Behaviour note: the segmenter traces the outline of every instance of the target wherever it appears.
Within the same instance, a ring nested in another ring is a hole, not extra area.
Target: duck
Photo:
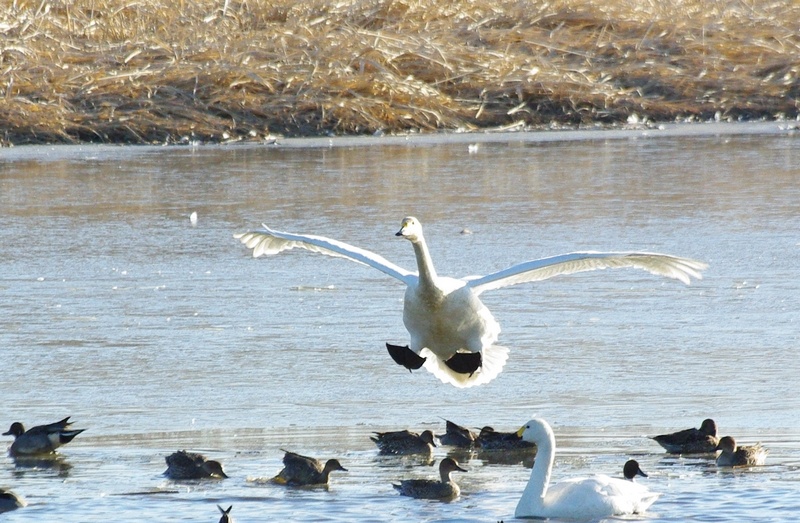
[[[637,475],[644,477],[648,477],[648,475],[640,468],[640,464],[634,459],[630,459],[624,464],[623,469],[623,475],[626,480],[633,481]]]
[[[412,432],[408,430],[399,430],[401,431],[381,432],[374,432],[375,436],[370,436],[370,439],[378,446],[380,454],[406,455],[415,454],[432,454],[436,443],[434,435],[431,430],[426,430],[421,433]]]
[[[1,488],[0,489],[0,513],[3,513],[27,506],[27,502],[20,496],[11,491]]]
[[[504,432],[496,431],[492,426],[484,426],[480,431],[476,439],[476,445],[483,450],[501,450],[522,451],[535,450],[535,444],[524,440],[515,432]]]
[[[633,267],[689,284],[692,277],[699,279],[707,264],[696,260],[664,254],[644,252],[576,252],[520,263],[487,275],[458,278],[439,276],[434,266],[419,219],[409,215],[402,220],[400,230],[394,235],[410,241],[416,258],[416,271],[407,270],[370,251],[324,236],[291,233],[274,230],[265,225],[261,228],[233,235],[252,251],[252,256],[273,255],[289,249],[300,248],[317,253],[346,259],[369,266],[406,284],[402,319],[410,338],[407,346],[386,344],[393,361],[411,371],[423,367],[442,382],[461,388],[489,383],[500,374],[508,358],[508,348],[497,344],[501,327],[480,299],[482,293],[518,284],[543,280],[557,276],[599,269]]]
[[[283,460],[284,468],[272,479],[276,483],[291,486],[302,486],[325,485],[329,484],[329,477],[331,472],[336,471],[347,471],[337,459],[330,459],[323,465],[319,460],[292,452],[283,450],[285,454]]]
[[[232,504],[227,509],[223,509],[219,504],[217,507],[221,514],[222,514],[219,520],[219,523],[233,523],[233,519],[230,514],[232,509]]]
[[[711,418],[703,420],[699,429],[691,428],[672,433],[655,436],[651,438],[661,445],[668,453],[675,454],[685,454],[714,453],[716,447],[718,443],[716,422]]]
[[[437,436],[440,444],[450,446],[461,448],[472,448],[476,443],[477,435],[467,428],[459,425],[449,420],[445,420],[446,424],[446,433],[442,435]]]
[[[13,422],[8,430],[1,435],[12,435],[15,439],[9,449],[10,456],[29,456],[47,454],[53,454],[57,448],[70,442],[86,429],[69,429],[71,423],[68,416],[60,421],[45,425],[34,426],[26,431],[23,424],[19,422]]]
[[[578,519],[595,519],[621,515],[640,514],[646,511],[660,495],[639,484],[623,479],[600,475],[583,478],[574,478],[550,485],[550,480],[556,449],[554,433],[550,425],[542,418],[534,418],[522,426],[517,433],[522,439],[537,444],[537,454],[529,481],[516,508],[515,517]]]
[[[760,443],[750,446],[737,446],[735,439],[730,436],[725,436],[720,439],[715,450],[722,452],[716,457],[716,465],[720,467],[753,466],[757,466],[764,465],[768,452]]]
[[[393,484],[393,487],[402,495],[423,499],[452,500],[460,495],[460,488],[451,478],[451,473],[455,471],[468,472],[461,467],[455,459],[447,457],[441,460],[439,466],[440,480],[424,479],[413,479],[403,480],[398,484]]]
[[[221,463],[217,461],[208,459],[201,454],[180,450],[170,455],[165,458],[168,468],[163,474],[169,478],[175,480],[214,479],[224,479],[228,477],[223,470]]]

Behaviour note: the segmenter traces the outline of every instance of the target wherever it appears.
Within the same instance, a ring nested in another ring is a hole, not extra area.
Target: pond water
[[[449,504],[398,497],[390,483],[406,477],[435,477],[436,468],[416,460],[380,457],[368,436],[374,431],[404,429],[444,431],[444,418],[469,426],[514,430],[535,414],[552,423],[559,445],[552,480],[594,473],[619,475],[626,458],[636,457],[650,477],[639,481],[664,494],[642,519],[656,521],[794,521],[800,508],[800,323],[800,139],[790,132],[628,132],[611,134],[455,136],[448,139],[292,141],[272,145],[183,148],[113,147],[32,147],[0,151],[0,324],[2,431],[15,420],[30,426],[73,416],[76,428],[86,428],[50,466],[25,467],[6,456],[0,459],[0,485],[26,497],[30,506],[2,516],[9,521],[218,521],[217,505],[229,506],[236,521],[509,521],[527,480],[529,468],[476,455],[463,455],[462,496]],[[512,350],[503,374],[487,385],[462,390],[443,384],[423,369],[411,373],[391,362],[384,342],[408,343],[402,320],[403,285],[371,268],[298,250],[258,260],[231,235],[266,224],[275,229],[333,237],[379,253],[399,265],[414,269],[411,245],[394,235],[406,214],[420,218],[440,275],[485,274],[518,262],[578,250],[646,250],[681,255],[709,262],[704,278],[690,286],[634,270],[596,271],[488,292],[481,297],[502,325],[500,342]],[[648,436],[698,425],[707,416],[743,444],[760,441],[771,450],[765,467],[734,472],[718,470],[708,458],[666,456]],[[287,489],[261,481],[280,471],[283,448],[323,458],[337,457],[349,471],[334,473],[329,489]],[[165,455],[183,447],[222,461],[230,480],[174,483],[163,477]],[[437,447],[435,461],[448,453]]]

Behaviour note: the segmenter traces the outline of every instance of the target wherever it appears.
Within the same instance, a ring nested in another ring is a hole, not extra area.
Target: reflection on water
[[[437,447],[432,464],[378,456],[368,436],[375,430],[444,430],[444,416],[467,426],[514,430],[534,413],[551,421],[559,442],[554,479],[595,472],[617,474],[632,455],[650,475],[647,485],[664,494],[653,508],[652,519],[749,520],[767,513],[775,520],[792,520],[784,498],[794,496],[800,454],[797,368],[800,224],[799,150],[795,136],[700,136],[651,139],[640,136],[628,139],[557,142],[495,141],[469,155],[467,143],[302,149],[265,147],[178,149],[101,147],[23,149],[0,158],[0,346],[6,363],[1,378],[6,420],[33,425],[69,415],[88,430],[63,450],[52,466],[24,466],[6,457],[0,483],[27,498],[31,506],[6,515],[9,521],[177,519],[217,521],[219,502],[243,522],[270,519],[359,521],[508,520],[529,474],[526,461],[466,452],[457,457],[470,471],[458,477],[463,497],[452,503],[424,503],[399,497],[390,483],[407,477],[435,476],[436,463],[452,449]],[[703,280],[688,287],[635,271],[604,271],[509,288],[481,296],[503,327],[500,342],[512,349],[504,372],[489,385],[461,391],[440,383],[423,370],[410,373],[391,362],[384,344],[408,342],[402,322],[402,286],[372,269],[300,251],[255,260],[231,235],[264,222],[280,230],[322,234],[373,250],[404,267],[415,266],[410,246],[394,237],[402,216],[420,217],[440,275],[484,274],[520,261],[576,250],[651,250],[709,261]],[[697,425],[707,416],[744,444],[761,440],[771,451],[766,468],[722,473],[706,458],[667,457],[645,436]],[[327,490],[286,489],[246,479],[271,477],[280,470],[283,448],[318,457],[337,457],[349,471],[333,477]],[[230,480],[185,484],[164,479],[164,456],[184,447],[222,461]]]

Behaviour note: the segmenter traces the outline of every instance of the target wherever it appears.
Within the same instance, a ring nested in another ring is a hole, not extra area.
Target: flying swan
[[[478,297],[484,292],[522,283],[544,280],[555,276],[599,269],[632,267],[645,270],[653,274],[680,280],[688,285],[691,277],[699,279],[707,264],[694,260],[662,254],[641,252],[577,252],[521,263],[491,274],[457,279],[437,275],[424,238],[420,222],[415,217],[405,217],[396,235],[411,241],[416,256],[417,272],[406,270],[371,252],[327,237],[280,232],[263,225],[264,229],[235,234],[236,238],[252,250],[254,257],[277,254],[285,250],[300,248],[326,255],[345,258],[374,268],[406,284],[403,319],[410,336],[409,347],[386,344],[392,359],[410,370],[423,366],[443,382],[459,387],[468,387],[488,383],[500,373],[508,357],[508,348],[496,344],[501,327]]]

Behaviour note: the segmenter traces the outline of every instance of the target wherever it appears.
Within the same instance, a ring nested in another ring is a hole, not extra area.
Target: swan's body
[[[717,426],[714,420],[710,419],[705,419],[702,423],[700,429],[692,428],[683,430],[672,433],[656,436],[652,438],[664,448],[668,453],[679,454],[706,453],[713,453],[718,443],[717,432]]]
[[[14,421],[7,432],[2,433],[2,435],[12,435],[15,439],[9,449],[9,455],[16,457],[49,454],[54,453],[57,448],[71,441],[86,429],[70,429],[71,423],[68,416],[60,421],[45,425],[35,426],[26,431],[22,423]]]
[[[410,336],[409,351],[425,359],[424,366],[442,381],[461,388],[488,383],[500,373],[508,356],[508,349],[495,344],[499,336],[500,326],[479,298],[483,292],[521,283],[543,280],[559,275],[606,268],[634,267],[689,283],[691,277],[700,278],[706,263],[662,254],[626,252],[578,252],[522,263],[485,276],[457,279],[437,275],[418,220],[407,216],[396,235],[407,239],[412,243],[417,263],[417,272],[409,271],[372,252],[321,236],[292,234],[273,230],[264,225],[264,229],[233,235],[254,251],[252,256],[271,255],[297,247],[331,256],[346,258],[372,267],[406,284],[403,319]],[[408,366],[405,358],[398,359],[390,347],[393,359],[411,369],[424,363]]]
[[[545,420],[533,419],[520,428],[518,432],[522,439],[536,444],[538,449],[530,479],[516,508],[515,517],[526,517],[576,519],[594,519],[617,515],[625,515],[642,513],[661,495],[649,491],[645,486],[627,480],[600,475],[584,478],[576,478],[549,485],[555,450],[555,438],[552,430]]]
[[[749,466],[757,466],[764,465],[768,452],[760,443],[750,446],[737,446],[733,437],[725,436],[720,439],[716,449],[721,451],[716,460],[717,466],[724,467]]]

